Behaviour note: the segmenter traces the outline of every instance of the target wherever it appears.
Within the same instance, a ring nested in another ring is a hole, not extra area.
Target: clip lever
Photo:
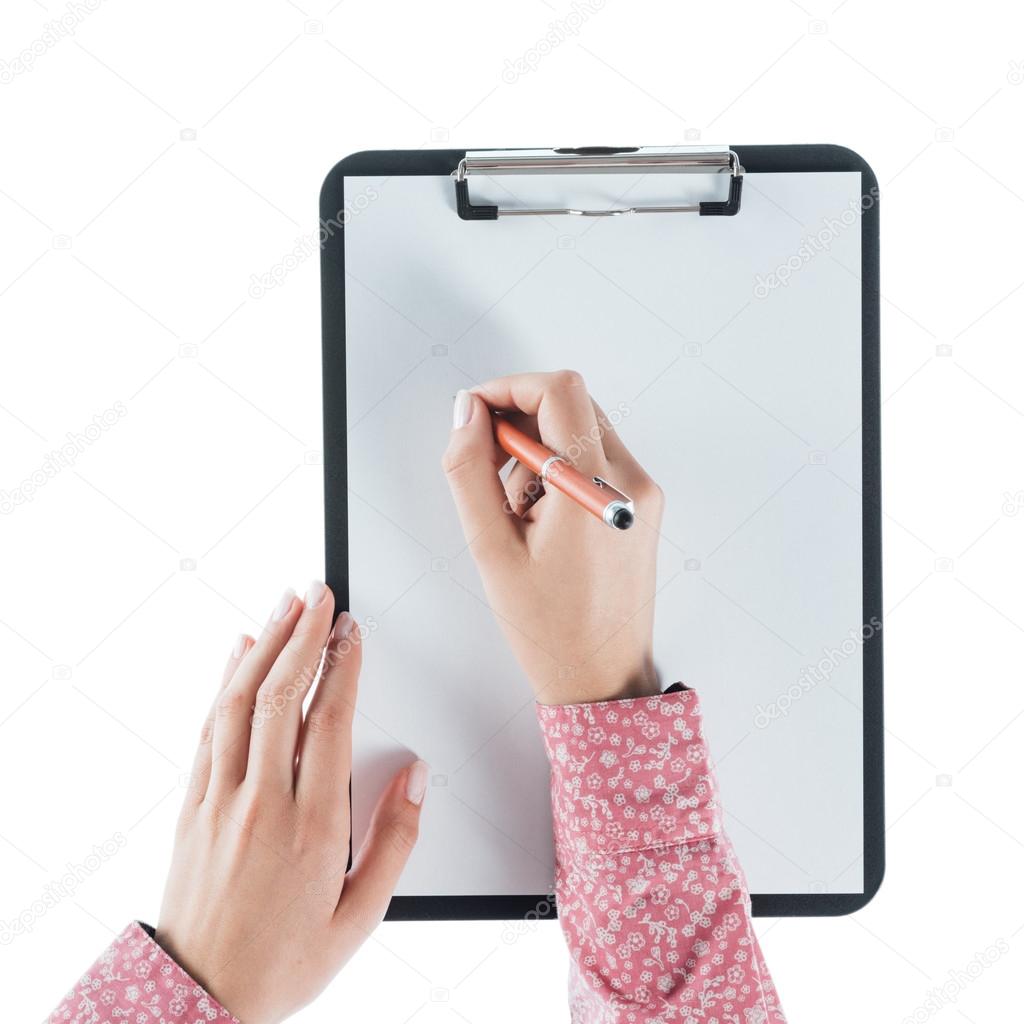
[[[591,147],[579,149],[525,150],[468,152],[459,162],[453,174],[458,216],[465,220],[495,220],[502,216],[536,216],[567,215],[589,217],[613,217],[627,214],[687,212],[702,215],[731,216],[739,212],[744,170],[736,153],[728,148],[688,147],[662,148],[614,148]],[[503,207],[493,205],[474,205],[470,200],[467,178],[473,174],[493,175],[560,174],[566,173],[627,173],[638,174],[661,173],[728,173],[730,177],[728,198],[724,201],[715,201],[590,209],[566,207],[540,208]]]

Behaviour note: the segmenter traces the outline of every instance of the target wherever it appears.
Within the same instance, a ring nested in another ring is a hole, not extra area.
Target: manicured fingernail
[[[354,619],[346,610],[338,618],[335,623],[333,631],[333,636],[335,640],[343,640],[347,638],[353,629],[354,623]]]
[[[428,779],[429,767],[424,761],[420,760],[412,765],[407,774],[406,795],[407,800],[416,805],[420,805],[424,798]]]
[[[272,621],[279,621],[285,617],[289,611],[296,596],[295,591],[290,588],[286,590],[275,609],[272,616]]]
[[[236,640],[233,648],[232,655],[235,659],[240,658],[244,654],[248,638],[245,634],[239,634]]]
[[[472,398],[470,392],[464,389],[460,389],[455,396],[453,412],[453,429],[459,429],[464,427],[469,423],[472,413]]]
[[[306,592],[304,600],[307,608],[314,608],[320,604],[326,593],[326,587],[324,583],[317,580],[310,582]]]

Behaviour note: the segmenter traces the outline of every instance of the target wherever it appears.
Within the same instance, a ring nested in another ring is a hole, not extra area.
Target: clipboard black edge
[[[860,172],[863,197],[873,200],[861,213],[862,354],[862,492],[863,624],[875,617],[883,623],[881,515],[879,194],[876,174],[859,154],[839,145],[731,146],[748,173]],[[321,242],[321,295],[324,435],[325,580],[335,593],[337,609],[349,607],[348,564],[347,431],[344,293],[344,221]],[[836,916],[852,913],[868,904],[881,887],[885,867],[883,666],[882,626],[863,645],[863,729],[864,893],[752,894],[754,916]],[[468,151],[462,150],[384,150],[356,152],[337,163],[326,176],[320,194],[320,233],[344,210],[344,177],[349,176],[449,175]],[[394,896],[385,920],[542,920],[556,917],[552,895],[456,896]]]

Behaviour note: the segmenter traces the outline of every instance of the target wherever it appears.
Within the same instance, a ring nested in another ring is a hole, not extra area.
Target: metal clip
[[[466,152],[453,172],[458,216],[465,220],[492,220],[502,217],[565,215],[589,217],[609,217],[648,213],[696,213],[700,215],[732,216],[739,211],[744,170],[736,152],[724,147],[687,146],[666,148],[646,147],[585,147],[581,149],[528,150]],[[589,209],[570,207],[522,208],[472,204],[468,189],[468,178],[474,174],[492,175],[515,174],[571,174],[576,173],[690,173],[729,174],[730,180],[728,200]]]
[[[635,506],[632,498],[624,494],[604,479],[598,476],[592,476],[593,482],[602,489],[607,491],[612,499],[603,511],[603,519],[606,524],[618,529],[628,529],[633,523],[635,516]],[[624,512],[629,515],[619,514]]]

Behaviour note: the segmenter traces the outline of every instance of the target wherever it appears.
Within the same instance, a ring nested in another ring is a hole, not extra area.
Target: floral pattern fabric
[[[716,784],[703,734],[697,691],[685,689],[647,698],[561,706],[536,706],[550,763],[557,866],[556,891],[560,920],[571,952],[570,1007],[573,1024],[786,1024],[752,924],[750,898],[742,870],[723,828]]]
[[[126,927],[68,993],[48,1018],[48,1024],[211,1024],[241,1024],[238,1020],[201,987],[158,945],[138,921]]]
[[[573,1024],[786,1024],[752,925],[747,884],[723,827],[716,785],[703,735],[699,699],[693,689],[647,698],[562,706],[536,706],[550,763],[557,866],[556,891],[560,920],[571,950],[570,1011]],[[241,1024],[162,950],[139,922],[126,927],[47,1019],[51,1024]]]

